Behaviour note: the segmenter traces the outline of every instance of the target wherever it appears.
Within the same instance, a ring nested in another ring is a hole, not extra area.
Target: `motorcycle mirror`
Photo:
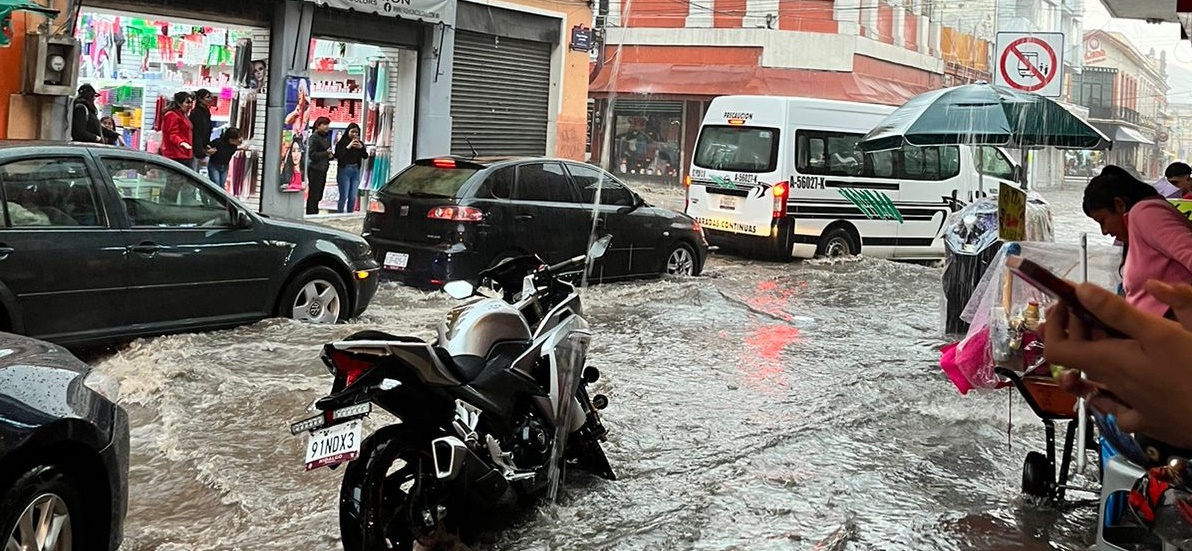
[[[463,299],[471,297],[476,289],[474,287],[470,282],[462,280],[455,281],[451,281],[444,285],[443,289],[450,297],[457,299]]]
[[[594,241],[588,253],[589,259],[596,259],[601,257],[605,254],[612,239],[612,235],[606,235]]]

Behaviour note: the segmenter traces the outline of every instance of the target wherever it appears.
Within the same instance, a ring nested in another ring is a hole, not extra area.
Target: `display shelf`
[[[357,92],[353,93],[347,92],[311,92],[310,97],[313,99],[342,99],[359,100],[364,98],[362,92]]]

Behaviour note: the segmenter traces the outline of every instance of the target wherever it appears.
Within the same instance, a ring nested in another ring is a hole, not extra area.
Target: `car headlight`
[[[114,403],[118,402],[120,388],[120,384],[116,379],[105,374],[97,370],[93,369],[86,375],[83,382],[84,386],[99,394],[108,400]]]

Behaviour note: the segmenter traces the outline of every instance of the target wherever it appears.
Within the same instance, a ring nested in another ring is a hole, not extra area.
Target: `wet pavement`
[[[1007,435],[1009,392],[961,397],[939,371],[940,267],[866,259],[782,264],[743,260],[718,253],[701,276],[598,286],[582,291],[595,334],[590,362],[604,373],[595,388],[612,399],[604,415],[611,432],[607,451],[621,480],[610,482],[572,475],[557,505],[527,512],[482,549],[707,549],[1086,549],[1091,544],[1096,515],[1093,506],[1053,508],[1024,501],[1019,490],[1022,459],[1029,450],[1043,450],[1043,427],[1017,396],[1013,396],[1013,430]],[[302,472],[303,440],[288,434],[288,423],[305,415],[304,407],[327,390],[331,379],[317,357],[321,344],[359,330],[375,329],[430,338],[438,318],[453,302],[445,296],[386,284],[366,314],[351,324],[326,328],[276,319],[233,330],[145,340],[97,361],[100,369],[118,378],[134,428],[126,550],[338,549],[337,496],[342,470]],[[1059,241],[1071,242],[1096,227],[1081,214],[1077,192],[1051,193]],[[656,190],[647,195],[657,204],[681,208],[681,197]],[[329,223],[358,229],[358,219]]]

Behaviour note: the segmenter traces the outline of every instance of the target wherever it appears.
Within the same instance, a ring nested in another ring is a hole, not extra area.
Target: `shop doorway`
[[[317,214],[358,212],[367,208],[369,198],[397,172],[408,164],[414,141],[413,112],[417,82],[398,70],[416,65],[416,51],[401,48],[357,43],[315,37],[311,42],[309,66],[306,77],[290,77],[287,84],[286,116],[283,140],[283,159],[295,160],[300,157],[292,149],[309,143],[314,122],[323,116],[330,119],[329,138],[333,153],[338,149],[341,157],[327,163],[326,181],[321,191],[312,179],[311,160],[308,155],[304,162],[307,200],[317,194]],[[359,128],[356,147],[349,135],[349,128]],[[293,177],[293,172],[282,169],[282,182]]]
[[[79,84],[91,84],[97,92],[96,104],[100,116],[116,133],[118,146],[156,153],[161,147],[160,119],[174,94],[181,91],[209,90],[216,98],[211,110],[212,131],[208,139],[219,139],[228,128],[237,128],[243,139],[238,151],[228,161],[227,170],[209,171],[205,161],[199,167],[200,174],[213,180],[212,174],[223,180],[217,184],[255,209],[259,206],[262,168],[260,160],[264,142],[266,86],[269,54],[269,29],[262,27],[216,24],[183,18],[86,7],[81,10],[74,34],[80,41]]]

